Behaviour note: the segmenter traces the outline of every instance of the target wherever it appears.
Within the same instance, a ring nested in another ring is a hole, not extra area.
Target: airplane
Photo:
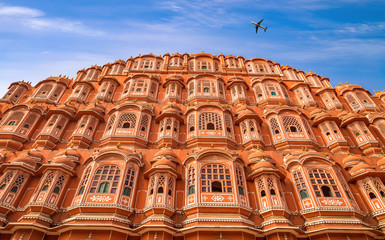
[[[250,22],[256,26],[256,33],[258,33],[258,28],[260,28],[264,29],[264,31],[265,33],[268,27],[263,27],[260,25],[264,19],[262,19],[262,20],[257,23],[256,23],[252,21]]]

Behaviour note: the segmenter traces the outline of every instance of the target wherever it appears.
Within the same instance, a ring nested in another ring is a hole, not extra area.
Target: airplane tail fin
[[[265,33],[266,31],[268,27],[267,26],[264,30]]]

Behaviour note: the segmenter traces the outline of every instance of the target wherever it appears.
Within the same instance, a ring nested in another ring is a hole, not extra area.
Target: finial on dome
[[[120,148],[121,144],[119,141],[116,145],[117,148]]]

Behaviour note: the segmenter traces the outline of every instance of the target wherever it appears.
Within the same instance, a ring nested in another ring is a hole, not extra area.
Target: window
[[[120,116],[120,117],[117,128],[128,128],[132,129],[135,128],[137,119],[137,116],[135,114],[131,113],[125,113]]]
[[[95,193],[96,191],[99,193],[116,193],[120,178],[120,168],[114,165],[104,165],[106,166],[99,167],[96,171],[93,180],[91,184],[90,193]]]
[[[307,190],[307,186],[305,182],[305,180],[302,175],[302,173],[297,170],[293,174],[294,184],[295,182],[296,187],[299,192],[301,199],[304,199],[310,197],[310,196]]]
[[[4,175],[4,176],[2,180],[1,181],[0,186],[0,190],[6,189],[4,188],[9,184],[12,179],[14,175],[14,171],[9,171],[5,174]]]
[[[123,195],[128,196],[130,196],[133,188],[134,186],[135,171],[136,172],[134,167],[130,167],[127,171],[126,178],[124,184]]]
[[[271,118],[269,122],[270,122],[270,127],[273,134],[274,135],[279,134],[280,132],[280,127],[276,118]]]
[[[193,114],[191,114],[188,118],[189,132],[191,132],[195,131],[195,115]]]
[[[282,122],[286,132],[303,132],[302,128],[299,122],[296,118],[287,116],[283,116],[285,117],[282,117]]]
[[[243,196],[245,195],[244,192],[244,187],[243,176],[241,168],[238,166],[237,166],[235,171],[236,173],[236,183],[238,187],[238,193]]]
[[[233,192],[231,177],[229,169],[224,165],[220,164],[209,164],[202,167],[201,172],[201,180],[202,192]]]
[[[192,165],[188,170],[187,182],[188,186],[188,192],[189,196],[191,194],[195,194],[195,180],[196,182],[195,173],[195,169]]]
[[[312,185],[316,196],[319,197],[342,197],[342,196],[339,190],[336,182],[329,172],[325,170],[321,169],[314,169],[310,171],[309,170],[309,174],[310,180]]]
[[[220,115],[216,113],[211,112],[207,112],[199,115],[199,130],[222,130],[222,121]]]
[[[79,191],[78,194],[78,195],[82,195],[84,192],[85,187],[89,177],[91,171],[91,167],[89,166],[84,172],[83,178],[82,178]]]

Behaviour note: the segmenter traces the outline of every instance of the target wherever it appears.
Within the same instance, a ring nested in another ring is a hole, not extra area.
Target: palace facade
[[[220,240],[238,239],[245,240],[321,240],[325,239],[370,240],[385,238],[385,91],[372,94],[361,86],[347,83],[332,87],[328,78],[260,58],[246,59],[240,56],[202,54],[166,54],[162,57],[150,54],[80,70],[75,80],[65,76],[48,77],[34,86],[25,81],[13,82],[0,102],[0,240],[75,240],[84,239],[105,240]]]

